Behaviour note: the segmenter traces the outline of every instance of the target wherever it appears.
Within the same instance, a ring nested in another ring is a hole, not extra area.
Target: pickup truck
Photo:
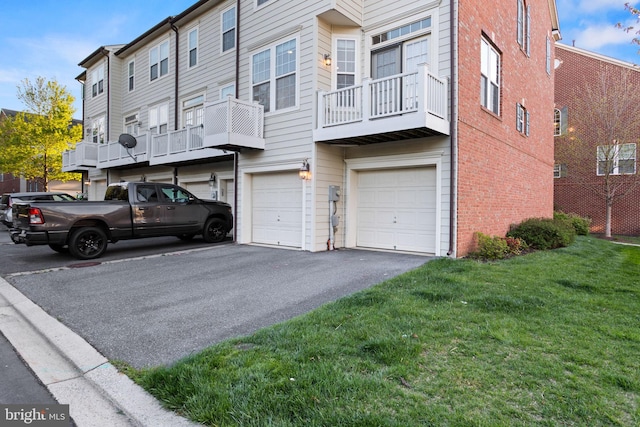
[[[217,201],[199,199],[181,187],[170,184],[143,182],[122,182],[109,185],[105,193],[104,201],[89,201],[77,202],[55,201],[28,202],[14,205],[13,226],[10,231],[13,243],[24,243],[28,246],[45,245],[58,252],[68,252],[77,259],[93,259],[102,256],[106,250],[108,242],[115,243],[120,240],[162,236],[176,236],[184,241],[201,234],[205,242],[212,243],[223,241],[233,226],[233,218],[230,204]]]

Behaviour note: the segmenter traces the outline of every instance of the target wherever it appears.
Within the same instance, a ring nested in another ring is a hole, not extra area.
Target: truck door
[[[152,236],[161,234],[164,220],[164,212],[159,202],[158,189],[156,184],[151,183],[149,184],[141,184],[136,186],[135,204],[132,210],[133,214],[134,229],[136,230],[136,234],[140,236]]]
[[[206,209],[201,205],[193,202],[195,198],[193,195],[180,187],[168,184],[157,184],[160,190],[160,204],[164,217],[164,228],[170,233],[196,233],[201,232],[206,218]]]

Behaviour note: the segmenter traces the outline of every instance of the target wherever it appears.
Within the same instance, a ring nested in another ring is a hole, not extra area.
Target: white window
[[[524,135],[529,136],[529,113],[525,107],[518,103],[516,105],[516,129]]]
[[[96,69],[92,73],[92,97],[95,97],[104,92],[104,66],[102,65]]]
[[[198,28],[195,28],[188,32],[188,64],[189,68],[196,66],[198,61]]]
[[[253,99],[263,105],[265,112],[280,110],[296,106],[297,94],[297,40],[293,39],[286,42],[279,44],[252,56],[252,89]]]
[[[202,125],[204,122],[204,95],[200,95],[184,101],[183,102],[182,108],[183,126],[191,126]]]
[[[526,4],[524,0],[517,0],[517,41],[523,51],[528,55],[530,54],[530,29],[531,23],[530,10],[530,6]]]
[[[135,65],[134,61],[130,61],[128,64],[128,91],[131,92],[134,90],[135,76]]]
[[[551,75],[551,40],[547,35],[546,40],[546,70],[548,75]]]
[[[556,108],[555,110],[554,108],[554,136],[560,136],[561,134],[561,127],[562,117],[561,110]]]
[[[150,76],[150,80],[153,81],[167,74],[168,74],[169,60],[169,41],[166,41],[156,46],[149,50]]]
[[[356,40],[350,39],[337,39],[336,44],[336,88],[339,89],[355,85],[356,77]]]
[[[235,97],[235,84],[233,83],[228,85],[221,88],[220,91],[220,99],[224,99],[229,96],[234,97]]]
[[[168,127],[168,105],[164,104],[149,109],[149,129],[151,134],[162,134],[167,133]]]
[[[483,38],[481,42],[481,105],[498,115],[500,114],[500,56],[496,49]]]
[[[617,144],[601,146],[597,146],[597,175],[601,176],[608,175],[636,174],[636,143],[629,144]]]
[[[138,133],[139,127],[138,114],[131,114],[133,115],[126,116],[124,119],[124,125],[125,133],[136,136]]]
[[[222,38],[222,51],[225,52],[234,48],[235,48],[236,38],[236,10],[234,6],[222,13],[221,20]]]
[[[105,143],[105,117],[103,116],[93,120],[91,124],[91,134],[92,142],[97,143]]]
[[[268,2],[270,0],[257,0],[257,6],[260,6]]]
[[[567,175],[567,165],[565,164],[554,164],[554,178],[559,178],[566,177]]]

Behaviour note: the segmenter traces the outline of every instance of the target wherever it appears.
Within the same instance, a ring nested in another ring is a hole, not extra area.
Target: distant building
[[[571,123],[573,93],[584,85],[597,85],[599,72],[606,66],[610,76],[619,76],[622,71],[631,73],[631,87],[627,90],[634,91],[640,90],[640,66],[577,48],[556,43],[556,59],[560,65],[556,71],[555,94],[555,126],[556,144],[562,144]],[[556,209],[569,213],[574,213],[590,218],[592,222],[591,231],[595,233],[605,232],[606,216],[606,206],[604,198],[585,186],[583,177],[576,175],[577,163],[569,161],[565,163],[556,163],[554,170],[554,204]],[[612,210],[612,234],[629,235],[640,235],[640,187],[615,203]],[[623,145],[625,150],[630,150],[631,155],[625,160],[626,168],[615,168],[614,174],[638,174],[637,151],[640,140],[640,129],[637,129],[638,138]],[[592,175],[589,180],[593,183],[602,183],[603,179],[597,160],[597,148],[607,144],[603,141],[585,141],[585,144],[590,144],[593,151]]]

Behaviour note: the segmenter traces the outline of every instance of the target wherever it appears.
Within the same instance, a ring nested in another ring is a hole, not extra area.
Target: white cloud
[[[569,44],[575,40],[576,46],[588,50],[598,50],[604,46],[617,45],[627,45],[631,46],[631,42],[634,37],[634,33],[628,33],[616,27],[609,22],[604,24],[592,25],[585,28],[574,28],[564,37],[565,41]]]

